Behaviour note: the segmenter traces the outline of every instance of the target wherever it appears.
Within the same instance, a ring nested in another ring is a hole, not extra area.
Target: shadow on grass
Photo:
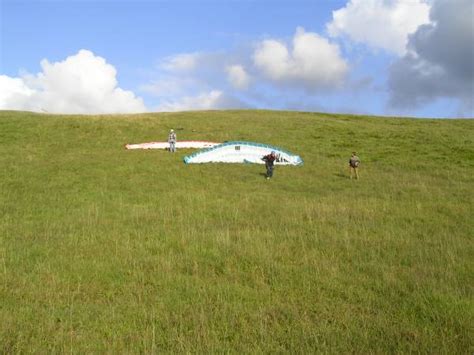
[[[348,179],[349,178],[346,173],[345,175],[343,172],[339,172],[332,175],[340,178]]]

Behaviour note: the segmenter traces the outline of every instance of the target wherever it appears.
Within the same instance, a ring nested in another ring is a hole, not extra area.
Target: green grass
[[[229,111],[107,116],[65,116],[3,111],[0,116],[0,353],[160,353],[164,352],[365,353],[370,352],[473,353],[474,197],[474,120],[422,120],[265,111]],[[302,167],[276,167],[274,180],[265,181],[261,165],[184,165],[182,158],[193,151],[179,150],[175,155],[159,150],[126,151],[123,144],[165,140],[170,127],[176,129],[180,140],[250,140],[279,146],[303,157]],[[347,160],[355,149],[362,161],[359,182],[348,178]]]

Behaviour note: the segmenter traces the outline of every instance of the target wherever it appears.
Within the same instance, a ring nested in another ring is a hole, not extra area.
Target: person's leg
[[[269,166],[269,176],[270,178],[273,177],[273,170],[274,166]]]
[[[354,168],[356,179],[359,179],[358,170],[358,168],[356,167]]]
[[[350,175],[350,179],[352,179],[353,173],[353,169],[350,165],[349,167]]]

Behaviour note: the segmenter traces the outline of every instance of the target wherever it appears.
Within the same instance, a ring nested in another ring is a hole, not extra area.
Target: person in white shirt
[[[169,151],[174,153],[175,151],[176,153],[176,142],[177,138],[176,134],[173,129],[171,129],[169,135],[168,134]]]

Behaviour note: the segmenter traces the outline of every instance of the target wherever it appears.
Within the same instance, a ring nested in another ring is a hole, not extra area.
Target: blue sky
[[[42,1],[1,0],[0,109],[24,109],[36,111],[82,113],[160,111],[241,108],[276,109],[425,117],[473,117],[473,70],[468,61],[474,62],[472,17],[473,3],[469,0],[347,0],[280,1],[260,0],[168,1],[56,0]],[[453,37],[462,39],[451,45],[449,57],[441,55],[433,49],[443,45],[440,40]]]

